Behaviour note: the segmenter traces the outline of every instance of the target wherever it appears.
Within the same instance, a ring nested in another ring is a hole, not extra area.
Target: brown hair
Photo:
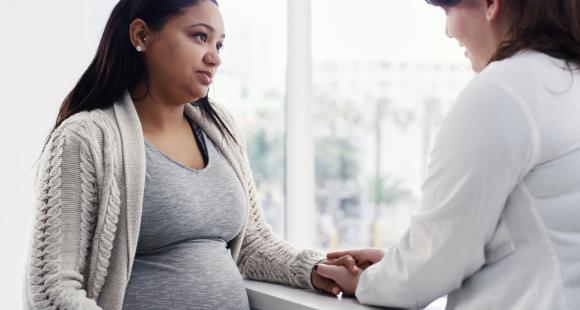
[[[490,60],[491,62],[508,58],[520,51],[528,49],[537,51],[566,61],[569,67],[574,64],[580,70],[580,0],[502,0],[501,5],[511,19],[506,38],[500,45]],[[462,0],[426,0],[428,4],[444,7],[451,7],[459,4]]]
[[[566,61],[569,66],[573,64],[580,69],[580,0],[508,0],[501,3],[510,15],[511,21],[506,39],[500,45],[490,61],[500,60],[511,57],[520,50],[529,49],[541,52]]]

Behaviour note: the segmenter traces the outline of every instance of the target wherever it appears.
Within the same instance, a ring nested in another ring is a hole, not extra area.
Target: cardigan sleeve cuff
[[[294,271],[295,277],[291,281],[292,285],[297,287],[304,288],[314,289],[314,288],[311,282],[311,274],[315,265],[326,259],[326,255],[322,253],[312,250],[304,250],[299,253],[296,258],[292,266]]]

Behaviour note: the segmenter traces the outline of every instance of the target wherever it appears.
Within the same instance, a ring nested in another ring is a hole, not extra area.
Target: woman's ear
[[[146,50],[148,39],[151,32],[145,21],[139,18],[136,18],[130,23],[129,28],[129,36],[131,43],[135,49],[139,52],[145,52]]]
[[[485,9],[486,7],[486,18],[489,22],[497,18],[499,14],[501,4],[501,0],[485,0],[486,4]]]

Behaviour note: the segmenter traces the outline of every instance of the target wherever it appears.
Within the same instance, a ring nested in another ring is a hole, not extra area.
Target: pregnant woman
[[[230,116],[223,108],[207,99],[208,88],[221,61],[219,54],[225,35],[223,21],[216,2],[208,0],[121,0],[115,7],[107,23],[95,58],[62,104],[56,124],[45,145],[37,176],[37,210],[26,280],[25,306],[29,309],[250,309],[241,277],[306,288],[315,287],[328,291],[336,289],[334,282],[312,273],[312,267],[325,257],[313,251],[299,251],[275,235],[265,221],[260,211],[243,139]]]

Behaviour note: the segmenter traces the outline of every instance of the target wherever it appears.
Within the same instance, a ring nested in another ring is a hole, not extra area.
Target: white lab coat
[[[408,231],[398,243],[387,249],[383,260],[365,270],[359,280],[356,296],[362,303],[409,308],[422,308],[437,298],[449,294],[447,309],[580,309],[580,71],[569,72],[562,61],[537,52],[525,51],[505,60],[493,63],[475,77],[462,92],[444,120],[435,138],[428,166],[428,174],[422,189],[422,203],[412,218]]]

